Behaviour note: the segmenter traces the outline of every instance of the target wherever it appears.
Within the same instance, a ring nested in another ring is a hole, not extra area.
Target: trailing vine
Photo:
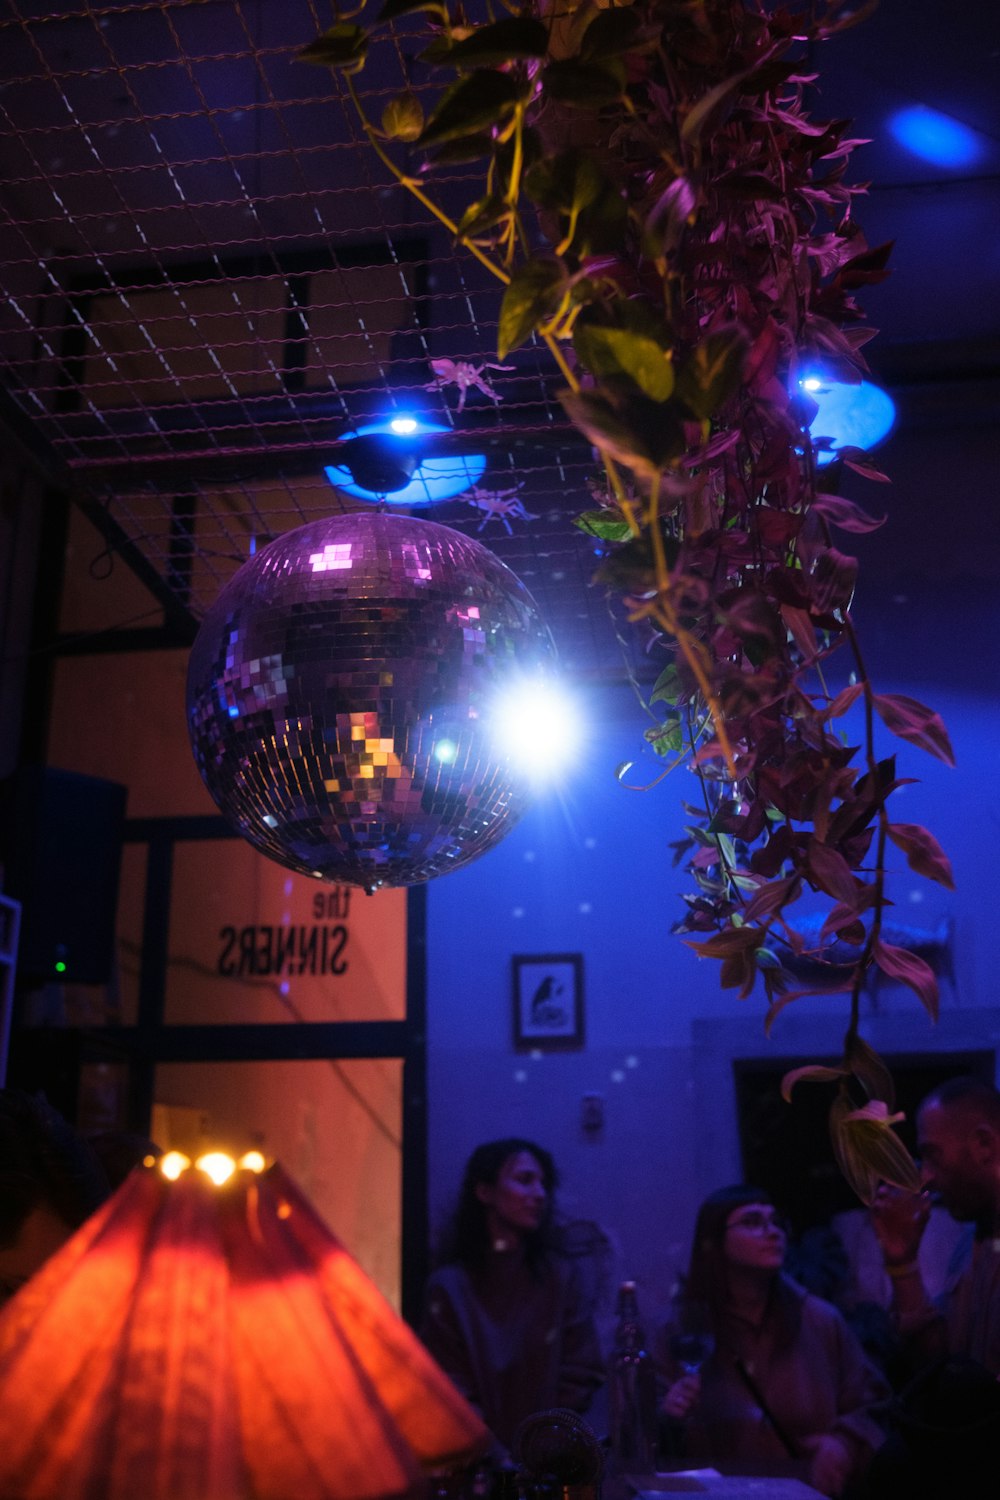
[[[845,993],[851,1011],[840,1065],[799,1069],[787,1079],[837,1083],[830,1124],[835,1151],[848,1178],[866,1200],[881,1179],[913,1186],[915,1169],[896,1133],[890,1073],[859,1035],[860,995],[871,966],[912,989],[935,1018],[939,991],[929,964],[883,937],[887,844],[897,846],[914,872],[951,887],[950,862],[926,828],[892,820],[888,804],[901,779],[876,744],[876,725],[952,764],[951,746],[939,715],[909,697],[875,691],[850,614],[859,564],[837,542],[883,524],[834,488],[841,465],[877,483],[885,478],[865,453],[846,448],[826,467],[808,429],[815,410],[801,379],[818,364],[829,377],[860,380],[869,330],[855,294],[885,276],[889,246],[869,247],[853,213],[859,189],[845,180],[853,147],[846,121],[814,121],[807,107],[814,50],[872,8],[816,0],[799,13],[758,0],[569,0],[446,5],[445,0],[387,0],[370,22],[365,7],[330,28],[300,55],[340,72],[373,149],[391,173],[498,282],[498,361],[534,337],[550,349],[566,414],[601,457],[604,475],[578,525],[606,547],[596,582],[617,592],[655,639],[663,666],[647,700],[654,719],[645,739],[669,767],[683,760],[697,772],[702,794],[675,849],[694,885],[676,929],[701,956],[719,960],[721,984],[747,998],[759,986],[767,1000],[766,1026],[802,994]],[[369,120],[354,78],[396,31],[423,39],[420,63],[440,85],[429,112],[411,87]],[[808,988],[798,986],[785,962],[807,948],[789,913],[806,890],[827,902],[820,937],[808,950],[820,965],[833,942],[857,955]],[[479,190],[455,217],[435,197],[435,169],[457,160],[480,163]],[[839,721],[857,704],[863,719],[862,745],[849,746]],[[848,684],[835,693],[827,684],[827,662],[840,651]]]

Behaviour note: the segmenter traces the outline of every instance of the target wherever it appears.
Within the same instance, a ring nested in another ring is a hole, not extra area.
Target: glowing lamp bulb
[[[233,1158],[221,1152],[211,1152],[203,1155],[197,1159],[195,1164],[196,1168],[204,1173],[217,1186],[221,1186],[232,1176],[236,1169],[236,1164]]]
[[[163,1176],[172,1181],[177,1180],[191,1165],[190,1158],[178,1151],[169,1151],[160,1159],[159,1168]]]
[[[487,460],[485,454],[445,453],[423,453],[418,445],[394,445],[397,461],[410,454],[406,469],[400,467],[396,483],[383,489],[385,478],[377,467],[359,466],[355,456],[359,442],[369,443],[381,436],[392,439],[450,434],[450,429],[438,424],[408,416],[398,416],[362,425],[345,435],[340,444],[341,462],[324,466],[326,477],[335,488],[362,500],[385,502],[394,506],[419,507],[452,498],[475,486],[485,472]]]
[[[265,1168],[266,1165],[264,1156],[258,1151],[251,1151],[244,1154],[239,1160],[238,1164],[241,1170],[251,1171],[255,1173],[261,1173]]]

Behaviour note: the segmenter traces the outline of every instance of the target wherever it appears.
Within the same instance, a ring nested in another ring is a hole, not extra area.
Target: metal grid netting
[[[424,514],[482,536],[532,588],[569,665],[582,672],[620,669],[620,649],[605,600],[589,586],[595,554],[571,520],[586,504],[592,454],[569,429],[555,395],[558,379],[547,352],[531,344],[484,374],[488,389],[455,385],[435,386],[432,359],[495,364],[498,285],[388,173],[373,151],[339,77],[297,60],[298,51],[337,17],[312,0],[162,0],[157,3],[9,0],[0,15],[0,370],[7,417],[44,454],[56,479],[139,550],[169,591],[197,619],[259,542],[322,514],[359,505],[321,478],[331,442],[361,424],[410,410],[488,448],[489,468],[477,490]],[[408,24],[377,50],[356,82],[369,118],[405,84],[420,92],[438,87],[415,57],[421,46]],[[435,181],[445,206],[462,200],[474,170],[464,166]]]

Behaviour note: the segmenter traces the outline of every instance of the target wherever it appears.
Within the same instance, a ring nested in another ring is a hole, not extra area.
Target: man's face
[[[73,1232],[63,1219],[45,1204],[36,1207],[26,1217],[17,1236],[10,1244],[0,1247],[0,1307],[63,1245]]]
[[[992,1163],[985,1159],[976,1135],[974,1123],[965,1111],[932,1102],[923,1107],[918,1114],[918,1149],[923,1187],[938,1197],[951,1216],[960,1221],[978,1220],[992,1213],[996,1187]]]

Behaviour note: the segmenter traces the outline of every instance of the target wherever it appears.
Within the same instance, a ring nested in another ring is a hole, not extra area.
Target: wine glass
[[[705,1362],[714,1351],[715,1343],[708,1306],[704,1302],[688,1298],[681,1289],[673,1298],[673,1314],[670,1341],[670,1354],[685,1375],[697,1375]]]

